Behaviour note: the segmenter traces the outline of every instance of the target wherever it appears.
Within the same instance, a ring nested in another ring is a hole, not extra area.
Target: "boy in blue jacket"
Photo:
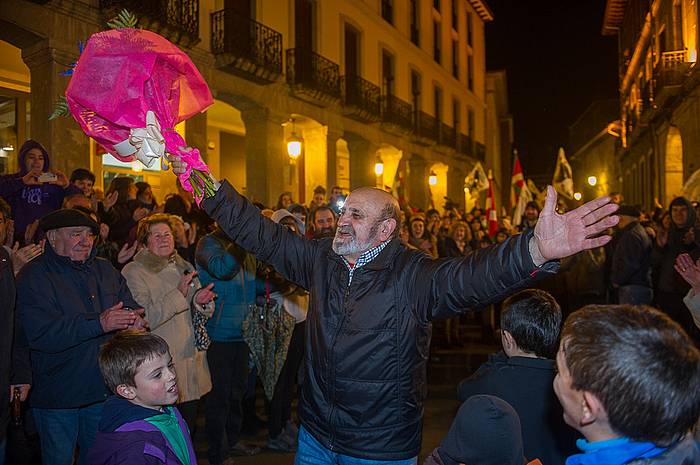
[[[100,369],[107,385],[116,395],[109,398],[105,403],[95,443],[88,456],[89,463],[93,465],[142,464],[193,465],[197,463],[189,431],[179,412],[173,405],[178,399],[177,377],[167,343],[159,336],[139,330],[127,330],[117,334],[101,348],[99,359]]]
[[[564,325],[557,361],[558,372],[553,386],[564,410],[564,420],[586,437],[576,442],[582,453],[570,456],[565,465],[688,465],[700,463],[700,448],[689,432],[700,414],[700,352],[678,324],[659,311],[647,306],[616,305],[598,306],[590,305],[571,314]]]

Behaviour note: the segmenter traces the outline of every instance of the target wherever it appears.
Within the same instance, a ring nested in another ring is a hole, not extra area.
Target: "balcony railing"
[[[673,51],[663,52],[660,65],[657,69],[657,86],[662,87],[680,85],[682,84],[687,74],[691,64],[687,62],[687,50]]]
[[[440,134],[440,121],[424,112],[418,111],[415,131],[417,135],[423,138],[428,139],[437,143],[440,139],[439,132]]]
[[[379,87],[364,79],[358,76],[343,76],[341,79],[341,86],[344,92],[344,104],[348,109],[350,115],[369,121],[376,121],[381,118],[380,95],[381,92]]]
[[[321,99],[341,99],[341,94],[339,70],[339,65],[308,49],[296,48],[286,50],[286,74],[287,82],[303,93],[310,93],[315,97]]]
[[[456,149],[457,147],[457,134],[454,128],[444,123],[440,123],[440,144]]]
[[[473,150],[472,139],[467,135],[460,133],[458,137],[458,144],[457,151],[465,155],[470,156],[473,154]]]
[[[403,129],[410,131],[413,129],[413,116],[412,105],[400,99],[393,95],[383,95],[381,98],[382,106],[381,104],[382,121],[395,125]]]
[[[199,41],[199,0],[100,0],[100,8],[106,11],[106,15],[111,17],[124,8],[128,9],[138,17],[140,25],[164,34],[176,42],[188,46],[193,45]]]
[[[486,155],[486,149],[485,145],[479,142],[475,142],[475,151],[474,156],[477,160],[481,161],[485,161]]]
[[[212,25],[211,48],[212,52],[223,66],[236,74],[242,74],[257,81],[274,81],[282,72],[282,35],[278,32],[245,16],[241,15],[230,9],[226,9],[211,13]]]

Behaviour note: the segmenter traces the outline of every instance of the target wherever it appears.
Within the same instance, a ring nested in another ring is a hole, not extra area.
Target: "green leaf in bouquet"
[[[70,116],[70,111],[67,102],[66,97],[61,95],[54,105],[54,109],[52,113],[49,117],[49,121],[55,119],[59,117],[63,117]]]
[[[132,13],[126,9],[123,9],[117,16],[106,24],[112,29],[136,28],[138,22],[138,18]]]

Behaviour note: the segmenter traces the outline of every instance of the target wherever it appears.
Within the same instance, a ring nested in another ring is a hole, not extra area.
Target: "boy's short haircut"
[[[99,355],[99,366],[105,382],[111,391],[116,393],[117,386],[122,385],[134,386],[134,378],[139,366],[155,356],[168,353],[169,347],[164,339],[152,333],[139,330],[126,330],[118,333],[101,347]]]
[[[611,426],[617,433],[636,441],[649,441],[659,445],[668,445],[681,437],[697,422],[700,412],[700,352],[679,325],[661,312],[648,306],[614,305],[590,305],[571,314],[565,323],[562,333],[562,349],[567,367],[570,373],[573,388],[594,394],[603,404]]]
[[[71,183],[81,180],[90,180],[94,184],[96,179],[95,175],[90,171],[86,169],[82,168],[78,168],[71,173],[70,180]]]
[[[515,294],[504,301],[500,320],[501,330],[508,331],[513,337],[519,348],[524,352],[533,353],[539,357],[554,358],[557,350],[562,316],[560,307],[556,300],[547,292],[537,289],[528,289]]]

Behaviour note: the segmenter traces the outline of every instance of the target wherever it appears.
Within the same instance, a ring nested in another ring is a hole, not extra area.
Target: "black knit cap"
[[[93,233],[97,234],[99,230],[99,225],[91,218],[87,214],[75,209],[59,209],[48,214],[40,219],[39,226],[44,232],[55,229],[69,227],[85,226],[91,228]]]

